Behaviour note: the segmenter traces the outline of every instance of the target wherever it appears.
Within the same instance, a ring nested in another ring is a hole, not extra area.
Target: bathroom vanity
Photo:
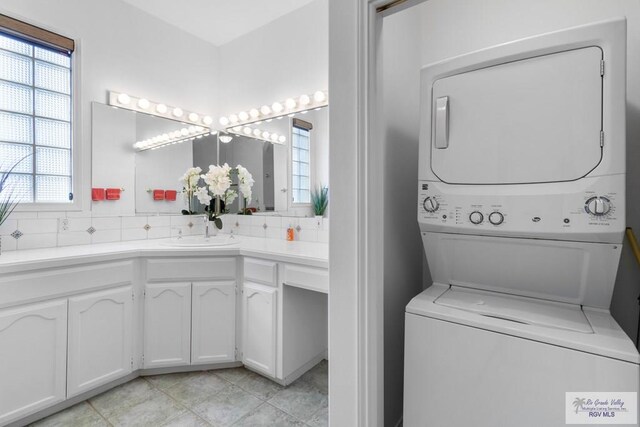
[[[283,385],[290,383],[327,356],[328,246],[323,243],[296,242],[239,236],[233,245],[205,248],[173,247],[164,239],[10,252],[0,257],[0,379],[0,425],[28,422],[57,411],[140,375],[230,367],[242,365]]]

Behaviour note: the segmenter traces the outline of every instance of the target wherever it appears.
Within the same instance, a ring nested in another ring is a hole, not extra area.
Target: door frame
[[[329,416],[331,425],[380,426],[384,424],[383,291],[384,286],[382,211],[379,207],[384,198],[379,189],[383,188],[382,168],[384,159],[382,146],[375,131],[376,117],[376,72],[378,44],[383,18],[428,0],[329,0],[329,92],[333,94],[329,111],[330,131],[330,182],[335,183],[350,183],[346,185],[333,185],[331,191],[330,268],[329,317],[329,387],[330,395]]]

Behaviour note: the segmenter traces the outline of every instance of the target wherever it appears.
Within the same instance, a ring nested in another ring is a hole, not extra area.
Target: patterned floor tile
[[[249,372],[246,376],[239,380],[236,384],[243,389],[255,395],[260,399],[267,400],[284,388],[277,383],[253,372]]]
[[[108,419],[118,412],[135,405],[151,397],[154,391],[148,382],[141,378],[138,378],[92,398],[89,401],[94,408],[101,414]]]
[[[304,426],[304,423],[267,403],[263,403],[261,406],[255,409],[233,425],[235,427],[256,427],[260,426],[283,427],[295,427]]]
[[[297,418],[303,420],[307,420],[320,409],[327,404],[328,400],[326,395],[313,386],[303,381],[297,381],[286,388],[280,391],[267,401],[272,405]]]
[[[85,401],[71,407],[41,420],[30,425],[36,427],[107,427],[108,425],[106,421]]]
[[[200,417],[191,412],[187,412],[177,417],[172,419],[161,425],[161,427],[207,427],[212,426]]]
[[[174,385],[163,390],[167,394],[178,401],[189,407],[192,407],[206,398],[214,395],[224,389],[229,383],[212,373],[197,373],[196,375],[186,376],[179,379]]]
[[[328,427],[329,423],[328,410],[328,406],[325,406],[318,411],[307,421],[307,425],[311,427]]]
[[[219,393],[206,399],[198,404],[193,409],[196,413],[209,422],[216,426],[229,426],[243,417],[264,402],[235,385],[230,385]]]
[[[169,397],[160,391],[156,390],[152,396],[137,404],[129,407],[121,411],[116,411],[108,420],[112,425],[117,427],[122,426],[132,427],[157,426],[164,422],[178,417],[187,412],[185,408]]]
[[[239,367],[235,368],[223,369],[214,371],[217,375],[226,380],[234,384],[235,384],[242,379],[248,375],[251,372],[243,367]]]

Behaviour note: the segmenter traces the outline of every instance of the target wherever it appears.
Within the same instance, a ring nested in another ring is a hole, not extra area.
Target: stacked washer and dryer
[[[625,168],[626,20],[618,19],[554,32],[495,46],[424,67],[421,72],[421,114],[418,219],[433,285],[413,299],[406,308],[404,425],[442,427],[565,426],[568,392],[638,392],[640,381],[640,356],[633,343],[608,313],[625,231]]]

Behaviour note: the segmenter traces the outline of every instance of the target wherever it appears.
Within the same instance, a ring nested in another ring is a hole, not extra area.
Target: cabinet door
[[[245,282],[242,295],[243,309],[243,363],[254,369],[275,378],[276,368],[276,330],[277,320],[276,315],[277,289],[270,287],[249,282]]]
[[[192,312],[192,345],[191,360],[192,364],[228,362],[235,360],[235,307],[236,303],[235,292],[235,282],[230,281],[222,282],[202,282],[193,284]]]
[[[159,283],[145,285],[144,318],[144,368],[184,365],[189,365],[190,359],[191,311],[191,283]]]
[[[13,309],[0,310],[0,425],[4,425],[12,421],[64,400],[66,383],[67,312],[67,300],[31,305]]]
[[[132,371],[132,323],[133,295],[131,286],[118,288],[69,298],[69,309],[68,392],[68,398],[126,375]]]

